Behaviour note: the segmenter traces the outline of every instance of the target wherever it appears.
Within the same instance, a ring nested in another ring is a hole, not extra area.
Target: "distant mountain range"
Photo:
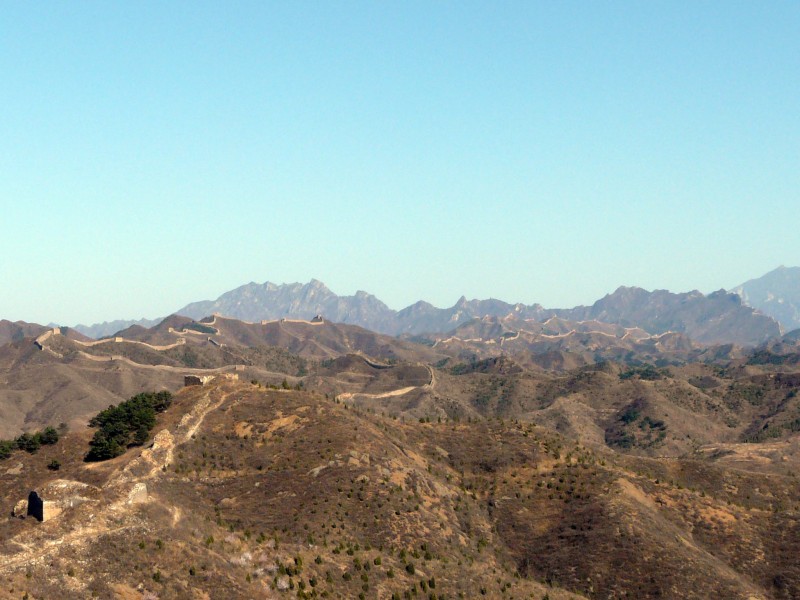
[[[744,303],[755,308],[777,320],[787,332],[800,328],[800,267],[787,267],[781,266],[759,278],[750,280],[731,290],[742,298]]]
[[[393,310],[373,295],[360,291],[353,296],[338,296],[317,279],[305,284],[276,285],[268,282],[261,285],[251,283],[223,294],[217,300],[193,303],[176,312],[197,320],[214,313],[248,321],[285,318],[309,319],[319,314],[331,321],[358,325],[370,330],[393,335],[448,332],[475,318],[512,316],[517,318],[543,321],[553,316],[572,321],[592,320],[632,327],[640,327],[653,335],[672,331],[681,333],[700,343],[732,343],[755,345],[781,334],[777,321],[743,305],[738,296],[721,291],[706,295],[696,291],[678,294],[662,290],[651,292],[636,287],[622,287],[589,306],[581,306],[569,309],[547,309],[539,305],[510,304],[499,300],[468,300],[463,296],[450,308],[438,308],[426,302],[420,301],[399,311]]]
[[[756,345],[780,336],[782,332],[800,327],[800,269],[782,267],[758,279],[752,280],[729,292],[722,290],[705,295],[698,291],[675,293],[664,290],[649,291],[635,287],[622,287],[591,305],[564,309],[547,309],[540,305],[511,304],[497,299],[471,300],[462,297],[450,308],[438,308],[422,300],[397,312],[373,295],[360,290],[353,296],[338,296],[316,278],[305,284],[250,283],[227,292],[215,300],[195,302],[177,310],[176,314],[198,319],[216,314],[246,321],[256,321],[286,318],[309,319],[321,314],[330,321],[357,325],[379,333],[410,336],[449,332],[475,318],[493,317],[543,321],[553,316],[572,321],[592,320],[630,327],[639,327],[651,334],[677,332],[703,344],[723,344]],[[132,325],[151,327],[160,321],[143,319],[138,321],[115,321],[90,326],[78,325],[74,329],[90,337],[105,337]]]
[[[136,325],[146,328],[151,328],[159,323],[164,319],[143,319],[137,320],[120,320],[108,321],[91,325],[78,324],[73,328],[90,337],[96,339],[110,336],[118,332],[131,326]],[[56,324],[50,324],[55,326]]]

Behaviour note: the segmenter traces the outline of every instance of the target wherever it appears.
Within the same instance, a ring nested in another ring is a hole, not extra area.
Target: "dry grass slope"
[[[8,519],[0,524],[2,597],[129,598],[377,597],[500,598],[636,597],[641,598],[792,598],[800,594],[800,576],[796,564],[799,493],[796,477],[778,469],[762,474],[710,457],[664,459],[624,454],[574,441],[546,428],[513,418],[423,421],[384,416],[376,406],[359,408],[318,392],[271,390],[248,383],[221,382],[179,392],[172,407],[161,417],[153,445],[104,463],[82,463],[90,431],[80,430],[35,455],[17,454],[0,469],[0,499],[9,509],[31,489],[48,489],[55,479],[85,483],[84,500],[48,522]],[[63,464],[58,474],[45,469],[54,456]]]

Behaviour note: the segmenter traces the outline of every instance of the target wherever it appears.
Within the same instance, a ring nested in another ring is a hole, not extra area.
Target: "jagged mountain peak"
[[[426,301],[420,300],[416,302],[401,310],[400,313],[407,313],[415,311],[433,309],[439,310],[430,303]]]
[[[320,290],[329,290],[325,284],[321,281],[313,277],[305,287]]]

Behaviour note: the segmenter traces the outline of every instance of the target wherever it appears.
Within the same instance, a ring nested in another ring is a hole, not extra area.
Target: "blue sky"
[[[800,4],[793,2],[525,2],[270,2],[5,3],[0,10],[0,190],[4,228],[0,240],[0,318],[67,323],[162,316],[192,301],[210,298],[249,281],[293,282],[319,278],[340,295],[366,289],[397,309],[421,298],[448,307],[462,294],[557,306],[590,303],[621,285],[707,291],[734,286],[777,266],[800,264],[797,224],[800,188]]]

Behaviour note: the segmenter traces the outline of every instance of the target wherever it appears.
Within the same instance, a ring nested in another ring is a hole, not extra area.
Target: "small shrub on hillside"
[[[59,439],[59,435],[58,431],[54,428],[48,426],[38,434],[40,443],[43,445],[53,445],[57,443]]]
[[[0,440],[0,460],[9,458],[13,452],[16,448],[15,443],[10,440]]]
[[[41,445],[41,436],[37,434],[32,434],[24,433],[15,440],[18,449],[27,451],[32,454],[37,452]]]

